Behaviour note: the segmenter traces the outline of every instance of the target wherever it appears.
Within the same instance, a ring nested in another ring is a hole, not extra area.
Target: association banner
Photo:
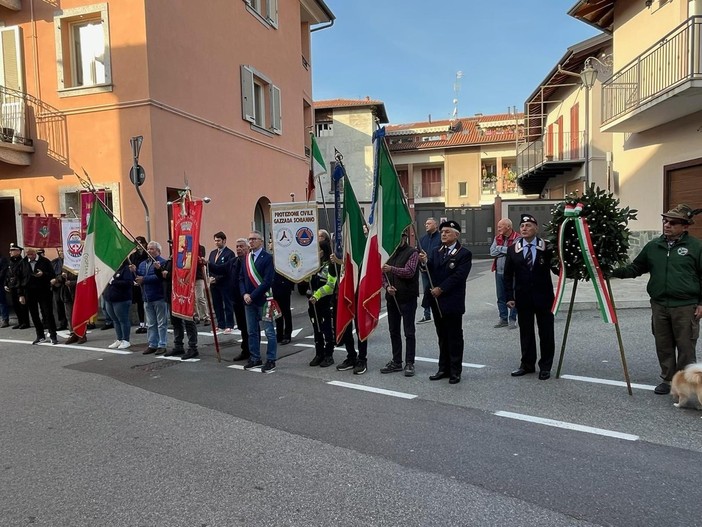
[[[60,217],[51,215],[44,216],[37,214],[33,215],[23,214],[22,217],[24,245],[27,247],[38,248],[54,248],[61,247],[61,230]]]
[[[195,309],[195,292],[196,270],[198,263],[200,230],[202,213],[202,200],[194,200],[185,198],[172,204],[173,230],[172,242],[173,246],[171,310],[173,315],[186,320],[192,320]]]
[[[277,203],[271,205],[273,252],[276,272],[296,283],[303,281],[315,272],[320,265],[317,235],[318,230],[317,209],[316,203]]]
[[[81,220],[78,218],[61,218],[61,230],[63,243],[64,267],[77,275],[79,270],[83,251],[83,241],[81,237]]]
[[[91,212],[97,196],[104,204],[107,192],[99,190],[95,192],[84,191],[80,193],[81,207],[81,238],[85,239],[89,221]]]

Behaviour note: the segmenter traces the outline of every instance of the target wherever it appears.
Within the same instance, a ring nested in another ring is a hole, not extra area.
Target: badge
[[[688,254],[688,249],[685,247],[679,247],[677,250],[677,252],[680,256],[684,256]]]
[[[454,269],[456,265],[455,262],[456,261],[451,260],[448,265],[449,269]]]

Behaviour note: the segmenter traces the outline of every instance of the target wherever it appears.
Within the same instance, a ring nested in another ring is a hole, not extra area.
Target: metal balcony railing
[[[0,87],[0,141],[4,143],[23,144],[21,145],[32,146],[32,140],[27,137],[27,98],[26,94],[1,86]]]
[[[702,49],[701,38],[702,16],[692,16],[604,82],[602,88],[602,121],[604,125],[641,106],[664,93],[689,80],[702,79]]]
[[[584,160],[585,150],[585,130],[574,133],[567,132],[559,135],[557,132],[547,133],[539,140],[523,145],[517,152],[516,172],[518,176],[522,176],[537,167],[550,162],[567,162]]]

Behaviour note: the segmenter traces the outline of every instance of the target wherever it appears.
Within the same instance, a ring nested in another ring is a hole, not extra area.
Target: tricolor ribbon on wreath
[[[269,289],[266,293],[266,298],[263,306],[262,307],[262,320],[269,321],[273,321],[283,315],[276,300],[274,300]],[[263,281],[261,276],[255,266],[253,253],[251,252],[246,260],[246,271],[251,282],[257,287],[261,285]]]
[[[617,323],[616,312],[603,275],[597,258],[586,219],[580,216],[583,209],[583,204],[579,203],[576,205],[566,204],[564,212],[565,218],[559,228],[558,239],[558,248],[561,265],[556,292],[551,311],[555,316],[561,305],[566,283],[565,246],[565,232],[567,223],[571,221],[575,222],[576,231],[584,262],[594,287],[599,309],[603,319],[607,323]]]

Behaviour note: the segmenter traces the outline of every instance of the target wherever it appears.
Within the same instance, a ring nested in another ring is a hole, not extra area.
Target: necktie
[[[533,268],[533,259],[531,247],[534,244],[530,243],[527,246],[527,251],[525,257],[526,263],[530,270],[534,269]]]

